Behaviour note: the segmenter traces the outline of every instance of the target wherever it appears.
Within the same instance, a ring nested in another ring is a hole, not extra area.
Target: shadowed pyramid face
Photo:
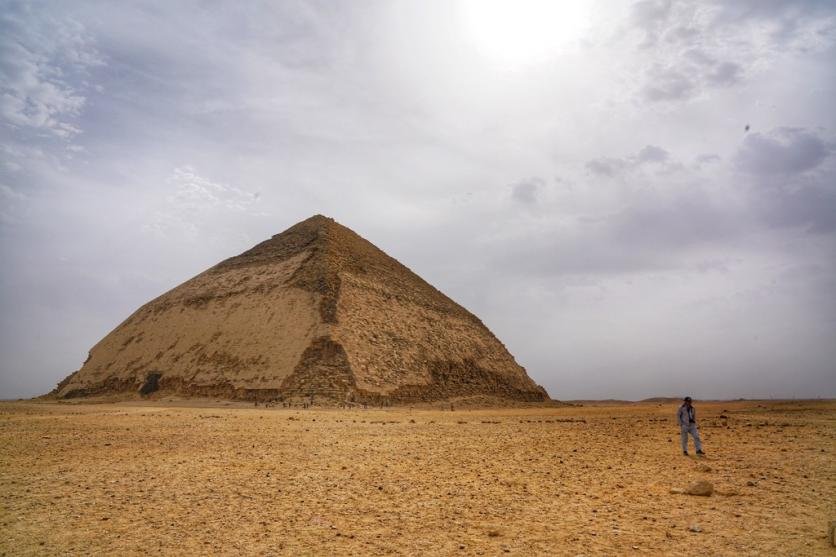
[[[503,346],[477,318],[360,236],[329,218],[317,214],[241,254],[224,261],[141,307],[94,347],[83,367],[60,383],[54,394],[67,397],[121,393],[146,395],[158,391],[187,396],[205,396],[259,400],[317,399],[338,402],[403,403],[482,395],[527,401],[547,400],[546,392],[534,383]]]

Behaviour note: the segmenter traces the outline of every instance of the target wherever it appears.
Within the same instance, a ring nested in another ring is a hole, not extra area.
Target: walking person
[[[704,455],[702,448],[702,444],[697,426],[695,409],[692,405],[692,398],[688,396],[684,398],[683,404],[679,408],[677,416],[681,434],[681,444],[684,455],[688,456],[688,437],[689,433],[693,437],[697,455]]]

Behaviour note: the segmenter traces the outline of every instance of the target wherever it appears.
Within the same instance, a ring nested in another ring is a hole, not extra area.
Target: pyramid
[[[155,396],[167,393],[177,396],[272,401],[330,401],[339,403],[404,404],[483,396],[531,402],[549,400],[545,390],[533,382],[504,346],[479,319],[359,235],[327,217],[316,215],[232,258],[227,259],[142,306],[92,348],[82,367],[61,382],[52,394],[61,398],[110,395]]]

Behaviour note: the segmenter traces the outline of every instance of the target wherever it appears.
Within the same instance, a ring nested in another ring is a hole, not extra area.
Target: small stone
[[[829,522],[829,528],[828,539],[832,547],[836,547],[836,520]]]
[[[686,491],[684,489],[680,488],[671,488],[670,491],[671,494],[682,494]]]
[[[712,471],[712,469],[709,465],[702,463],[701,463],[697,466],[697,470],[701,472],[707,473]]]
[[[697,524],[693,524],[688,527],[689,531],[696,533],[702,532],[702,528]]]
[[[710,482],[703,480],[699,480],[699,481],[692,483],[687,489],[685,493],[689,495],[700,496],[711,496],[713,492],[713,486]]]
[[[748,481],[747,481],[746,485],[750,487],[754,487],[758,485],[757,481],[750,480]]]

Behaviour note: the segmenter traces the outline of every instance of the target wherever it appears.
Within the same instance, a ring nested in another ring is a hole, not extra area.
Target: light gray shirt
[[[679,425],[682,427],[688,427],[692,422],[696,424],[696,414],[695,410],[693,406],[688,407],[688,406],[684,404],[679,407],[677,416]]]

